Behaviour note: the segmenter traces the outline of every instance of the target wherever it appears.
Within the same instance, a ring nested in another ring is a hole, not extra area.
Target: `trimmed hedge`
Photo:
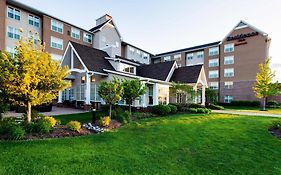
[[[233,101],[230,103],[219,103],[219,105],[226,106],[239,106],[254,107],[260,107],[260,102],[258,101]]]
[[[177,110],[177,106],[171,104],[167,105],[170,107],[171,111],[172,115],[173,114],[177,113],[178,109]]]
[[[171,112],[171,108],[167,105],[156,105],[152,107],[152,113],[159,115],[166,115],[170,113]]]

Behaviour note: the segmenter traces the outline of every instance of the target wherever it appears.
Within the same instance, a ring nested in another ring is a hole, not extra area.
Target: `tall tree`
[[[254,86],[253,89],[256,94],[256,97],[260,99],[263,99],[262,108],[262,110],[265,110],[266,104],[266,98],[270,96],[274,96],[278,95],[279,91],[279,82],[273,83],[273,78],[275,77],[275,73],[271,70],[269,66],[270,64],[270,60],[266,58],[266,62],[264,64],[260,64],[259,67],[260,71],[256,76],[256,81]]]
[[[218,90],[210,89],[211,88],[206,88],[205,94],[206,98],[206,103],[211,103],[216,104],[218,101]]]
[[[58,91],[63,90],[69,86],[69,84],[63,80],[68,76],[68,68],[66,67],[61,68],[58,62],[53,60],[48,52],[46,52],[43,44],[41,44],[41,41],[34,42],[34,38],[29,40],[22,38],[24,39],[19,40],[18,44],[16,47],[16,53],[14,57],[11,57],[10,54],[5,52],[0,54],[0,90],[6,93],[10,99],[12,101],[16,103],[24,103],[27,107],[27,122],[29,123],[31,120],[31,114],[32,106],[50,102],[57,97]]]
[[[123,80],[122,85],[124,89],[124,94],[123,92],[122,98],[128,102],[129,106],[129,110],[131,115],[131,106],[134,100],[135,100],[140,97],[140,96],[145,94],[147,89],[146,88],[144,85],[143,87],[140,80]]]
[[[109,115],[111,119],[112,108],[112,105],[116,103],[117,102],[122,99],[122,95],[124,91],[123,87],[122,87],[121,83],[118,79],[114,78],[113,80],[109,82],[107,81],[101,81],[98,91],[99,94],[102,99],[108,104],[109,104],[110,109],[109,110]]]

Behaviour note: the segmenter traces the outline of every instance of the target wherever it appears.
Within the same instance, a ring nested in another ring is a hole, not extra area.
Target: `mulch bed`
[[[272,135],[280,139],[281,139],[281,131],[279,129],[275,128],[270,128],[269,131]]]

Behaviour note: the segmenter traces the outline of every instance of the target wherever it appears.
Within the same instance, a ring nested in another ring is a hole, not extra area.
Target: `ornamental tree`
[[[110,109],[109,110],[109,115],[111,119],[112,109],[112,105],[121,100],[122,99],[122,95],[124,91],[123,87],[122,87],[121,83],[118,79],[114,78],[113,80],[109,82],[107,81],[101,81],[98,91],[99,94],[102,99],[108,104],[109,104]]]
[[[41,41],[34,42],[33,38],[29,40],[25,39],[20,39],[15,49],[16,51],[15,56],[12,58],[8,52],[0,53],[0,91],[5,92],[9,98],[9,100],[15,103],[23,103],[27,108],[27,122],[30,123],[31,121],[31,111],[32,106],[41,104],[51,102],[57,97],[58,91],[63,90],[69,86],[69,84],[63,80],[68,76],[68,67],[60,67],[59,63],[51,58],[50,54],[46,52],[43,44],[41,44]]]
[[[270,60],[268,59],[267,58],[265,64],[260,64],[259,67],[260,71],[256,76],[256,81],[254,85],[253,89],[256,94],[256,97],[260,99],[263,99],[262,108],[262,110],[265,110],[266,104],[266,98],[270,96],[274,96],[278,95],[279,91],[279,82],[273,83],[273,78],[275,77],[275,73],[271,70],[269,66],[270,64]]]
[[[122,85],[124,89],[124,93],[122,94],[122,98],[127,101],[129,105],[129,109],[131,115],[131,106],[134,100],[135,100],[146,93],[146,87],[142,85],[140,80],[123,80]]]
[[[187,95],[190,95],[190,98],[193,99],[195,97],[196,93],[194,90],[192,86],[185,84],[183,84],[172,82],[171,93],[175,95],[178,94],[184,94],[187,98]]]

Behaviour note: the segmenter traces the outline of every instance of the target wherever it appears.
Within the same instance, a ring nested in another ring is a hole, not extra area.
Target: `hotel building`
[[[201,93],[196,102],[202,103],[206,100],[203,99],[206,86],[219,91],[219,101],[228,103],[233,100],[257,100],[252,90],[252,88],[258,68],[258,64],[263,63],[268,55],[270,40],[267,34],[245,22],[241,21],[237,24],[225,38],[220,41],[202,45],[154,55],[142,49],[124,41],[113,19],[110,15],[104,15],[96,20],[96,24],[92,29],[88,30],[84,29],[21,3],[13,0],[0,0],[0,23],[5,25],[0,25],[0,50],[5,50],[14,55],[16,43],[22,36],[29,38],[36,35],[45,43],[46,51],[52,55],[53,59],[62,60],[62,65],[68,65],[72,70],[72,76],[70,80],[73,84],[72,88],[60,93],[59,101],[66,100],[79,100],[88,103],[97,99],[96,86],[91,86],[93,82],[86,83],[93,80],[111,79],[113,74],[117,76],[141,79],[147,85],[149,90],[146,97],[143,97],[142,105],[163,103],[183,101],[180,99],[171,97],[170,100],[167,90],[172,81],[189,84],[193,86],[195,90],[200,90]],[[100,65],[92,61],[100,61]],[[165,97],[159,97],[163,92]],[[85,56],[83,52],[89,53]]]

